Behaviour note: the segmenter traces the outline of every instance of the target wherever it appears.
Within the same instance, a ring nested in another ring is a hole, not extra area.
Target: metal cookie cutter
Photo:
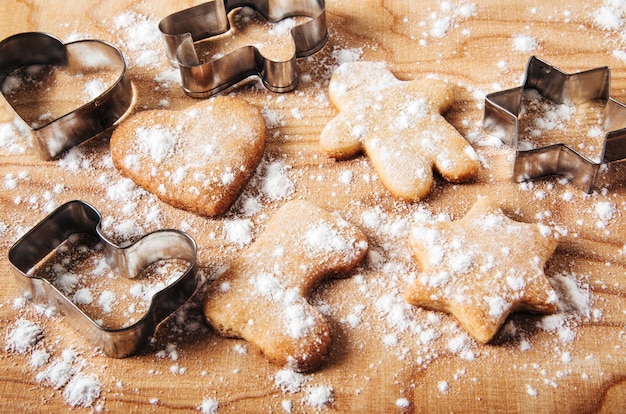
[[[12,246],[8,255],[16,281],[21,291],[29,293],[34,302],[49,304],[55,307],[69,318],[74,327],[97,347],[110,357],[123,358],[133,354],[151,338],[158,324],[188,300],[194,292],[197,285],[196,270],[196,244],[187,234],[174,230],[161,230],[149,234],[130,246],[121,248],[107,240],[101,233],[100,228],[101,216],[93,207],[82,201],[75,200],[62,205],[39,223]],[[163,259],[182,259],[188,263],[188,267],[178,279],[153,296],[149,309],[141,319],[132,325],[119,329],[107,329],[102,327],[86,314],[48,280],[30,274],[34,267],[65,242],[71,234],[88,234],[102,240],[108,263],[125,277],[133,278],[137,276],[150,264]]]
[[[483,123],[485,130],[496,135],[506,144],[516,149],[513,177],[518,182],[550,175],[559,175],[565,177],[588,193],[593,190],[599,169],[604,164],[626,159],[626,106],[610,97],[610,69],[606,66],[572,74],[567,74],[534,56],[529,61],[523,86],[488,94],[485,99],[484,119]],[[593,100],[599,100],[604,103],[603,128],[605,136],[599,161],[593,161],[566,145],[561,143],[529,150],[521,150],[518,141],[518,124],[523,91],[534,89],[545,98],[557,104],[576,105]]]
[[[84,68],[103,68],[119,74],[115,82],[99,96],[71,112],[39,127],[31,128],[34,149],[40,157],[46,160],[53,159],[68,149],[102,132],[114,124],[130,107],[133,97],[132,85],[125,75],[126,65],[122,54],[118,48],[111,44],[100,40],[83,40],[65,44],[50,34],[35,32],[28,32],[11,36],[0,42],[0,87],[13,71],[19,68],[35,65],[51,65],[65,67],[74,72],[79,72]]]
[[[296,88],[299,77],[295,59],[313,54],[323,47],[327,39],[327,32],[324,0],[295,0],[291,1],[277,0],[213,0],[169,15],[160,21],[159,28],[164,37],[167,57],[173,65],[179,67],[185,93],[191,97],[200,98],[208,97],[236,84],[249,76],[256,75],[260,76],[266,88],[274,92],[287,92]],[[251,7],[260,13],[267,21],[276,22],[289,17],[302,16],[311,17],[308,21],[293,28],[291,33],[295,46],[295,55],[286,61],[275,61],[265,58],[255,46],[248,46],[240,48],[220,58],[200,64],[194,42],[227,32],[229,28],[228,14],[234,9],[245,6]]]

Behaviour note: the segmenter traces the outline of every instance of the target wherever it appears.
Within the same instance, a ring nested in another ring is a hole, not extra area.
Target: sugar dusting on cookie
[[[406,298],[409,303],[448,311],[454,314],[478,341],[487,342],[494,336],[507,315],[516,308],[531,309],[541,312],[551,313],[556,310],[557,297],[544,275],[544,265],[558,244],[551,231],[546,231],[545,227],[516,222],[508,218],[486,198],[480,198],[464,218],[456,225],[444,222],[434,225],[417,223],[411,228],[410,243],[416,257],[424,271],[416,283],[407,290]],[[489,238],[483,236],[482,232],[488,232]]]
[[[421,408],[419,396],[428,392],[445,402],[454,401],[464,389],[486,405],[489,396],[483,391],[489,386],[479,367],[496,363],[508,368],[507,360],[516,360],[509,372],[520,380],[510,383],[521,404],[546,401],[551,395],[574,394],[568,386],[574,378],[581,380],[585,390],[591,390],[604,379],[612,376],[623,346],[621,337],[605,337],[607,353],[586,353],[583,345],[597,322],[608,322],[613,317],[608,294],[620,289],[619,264],[625,250],[620,240],[624,207],[616,187],[609,185],[586,197],[562,180],[519,184],[511,193],[502,192],[498,175],[501,165],[487,155],[494,192],[508,204],[509,212],[520,220],[545,222],[567,236],[574,246],[586,247],[585,240],[617,240],[610,257],[595,249],[598,256],[584,261],[571,257],[578,271],[550,272],[549,276],[563,309],[547,317],[526,316],[510,319],[499,333],[503,346],[486,352],[450,317],[442,313],[411,307],[402,300],[401,288],[420,276],[401,240],[407,216],[434,222],[456,218],[458,203],[467,208],[467,197],[451,186],[426,203],[407,208],[403,203],[390,203],[374,190],[364,199],[362,183],[377,183],[376,174],[363,167],[363,162],[350,162],[341,168],[344,174],[328,174],[323,156],[315,157],[315,166],[302,166],[307,154],[294,155],[280,146],[302,138],[290,124],[298,114],[301,123],[311,122],[305,109],[312,105],[329,117],[328,105],[316,98],[325,94],[305,89],[314,83],[324,86],[336,64],[372,55],[374,48],[385,49],[367,39],[355,48],[344,48],[346,33],[333,26],[333,52],[305,60],[311,72],[303,73],[303,88],[288,99],[279,99],[250,86],[251,94],[260,94],[260,106],[267,106],[275,148],[265,161],[279,163],[285,191],[262,190],[259,179],[246,189],[249,202],[226,221],[242,215],[251,220],[255,236],[282,201],[315,195],[318,187],[330,188],[321,199],[337,208],[366,232],[372,244],[364,268],[350,278],[318,292],[310,301],[336,322],[343,336],[337,358],[359,368],[334,374],[335,360],[329,363],[330,369],[292,379],[293,393],[274,383],[282,368],[267,369],[253,379],[257,385],[276,392],[265,400],[270,410],[296,412],[304,408],[323,410],[334,406],[310,407],[308,387],[332,386],[336,410],[343,410],[345,398],[362,403],[377,394],[371,387],[376,378],[392,378],[384,400],[387,409]],[[95,144],[66,153],[47,179],[35,171],[19,171],[2,177],[8,203],[15,205],[16,213],[8,212],[0,224],[6,246],[66,198],[91,195],[93,203],[108,205],[105,230],[124,240],[163,226],[180,227],[207,243],[202,259],[210,264],[201,277],[215,278],[229,257],[248,245],[233,242],[219,219],[214,227],[195,215],[175,212],[150,193],[121,178],[101,145]],[[180,404],[207,414],[238,406],[229,390],[245,381],[246,368],[264,366],[254,352],[238,353],[234,347],[242,342],[218,339],[185,309],[175,315],[167,338],[159,337],[146,353],[136,375],[148,381],[199,385],[189,400]],[[61,379],[73,365],[94,376],[73,396],[94,396],[99,384],[100,397],[82,400],[96,412],[112,409],[115,398],[134,398],[153,409],[161,409],[176,398],[146,391],[134,375],[118,378],[117,362],[103,359],[71,335],[52,308],[35,307],[18,296],[2,306],[41,327],[46,333],[23,354],[6,351],[5,360],[27,367],[23,377],[28,380],[54,365]],[[145,74],[150,94],[141,94],[140,108],[175,106],[180,77],[163,59],[160,41],[124,49],[134,75],[140,67],[156,68],[156,74]],[[461,15],[448,27],[444,19],[460,8],[454,2],[452,9],[436,5],[427,12],[413,8],[406,16],[398,15],[399,29],[407,31],[421,49],[450,40],[470,41],[472,24],[464,25]],[[591,26],[602,28],[596,39],[601,48],[616,49],[613,56],[619,60],[624,55],[615,36],[624,20],[618,2],[606,2],[579,13],[574,5],[549,11],[550,22],[575,22],[574,33],[587,33]],[[124,47],[129,35],[143,30],[155,32],[156,18],[132,12],[111,25],[112,37]],[[522,69],[518,57],[523,55],[505,38],[504,47],[515,53],[493,56],[499,83],[517,86]],[[28,154],[28,143],[18,124],[4,118],[0,128],[0,149],[9,156]],[[56,398],[70,406],[75,399],[65,400],[63,391],[70,383],[55,389],[52,381],[45,380],[38,384],[46,395],[43,405]],[[544,48],[546,44],[540,26],[532,22],[519,31]],[[82,354],[70,364],[56,364],[66,345]],[[116,294],[119,306],[130,306],[132,295],[124,290]],[[427,379],[421,382],[402,375],[410,367]],[[385,361],[373,358],[370,344],[385,351]],[[481,107],[482,97],[468,94],[469,107]],[[476,151],[506,155],[506,149],[494,146]],[[437,369],[448,362],[462,364],[456,372]],[[543,5],[536,6],[529,16],[548,16]],[[459,52],[472,56],[475,52],[459,43]],[[211,368],[218,360],[225,368],[217,373]],[[440,56],[443,68],[456,60]],[[167,341],[179,343],[179,349],[165,348]],[[481,19],[485,10],[480,5],[474,10]],[[477,123],[468,115],[466,129]],[[471,85],[476,88],[493,89],[493,85]],[[399,67],[404,76],[414,68]],[[221,174],[218,179],[228,181],[230,176]],[[429,26],[438,17],[442,24]],[[479,143],[488,141],[478,133]],[[199,332],[201,339],[188,339]],[[155,24],[150,29],[143,21]],[[349,359],[358,353],[360,360]]]

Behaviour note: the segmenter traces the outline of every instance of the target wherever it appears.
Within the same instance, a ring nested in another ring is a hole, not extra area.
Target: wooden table
[[[263,165],[280,162],[294,190],[283,199],[273,199],[261,192],[263,169],[243,192],[260,207],[248,217],[235,207],[222,218],[205,218],[168,206],[150,194],[128,184],[111,163],[107,132],[53,161],[40,161],[15,125],[13,113],[4,102],[0,108],[0,176],[2,181],[0,224],[0,323],[3,343],[0,347],[0,410],[8,412],[66,412],[70,407],[67,382],[51,382],[51,368],[65,359],[76,375],[95,376],[99,396],[86,408],[77,407],[75,412],[195,412],[199,407],[209,413],[216,402],[219,412],[295,412],[621,412],[626,398],[626,259],[625,168],[617,164],[601,175],[598,191],[590,195],[552,178],[522,185],[511,182],[512,149],[489,144],[481,125],[485,94],[521,84],[529,57],[534,54],[568,72],[610,65],[612,97],[626,101],[626,70],[622,15],[599,2],[534,1],[336,1],[326,3],[330,39],[322,52],[299,62],[303,77],[297,91],[282,95],[267,92],[253,79],[229,92],[260,107],[267,121],[267,145]],[[137,355],[121,360],[104,357],[71,328],[70,321],[25,301],[15,287],[6,253],[12,244],[56,206],[73,199],[84,199],[99,209],[105,219],[105,229],[113,238],[122,226],[134,226],[139,234],[169,226],[187,231],[198,243],[201,286],[189,305],[161,325],[152,343]],[[246,247],[230,241],[224,231],[226,221],[249,220],[253,235],[261,233],[267,220],[288,199],[305,199],[336,212],[365,231],[371,244],[368,259],[351,277],[322,283],[309,300],[326,311],[334,335],[328,359],[321,368],[301,378],[303,382],[293,393],[280,388],[275,379],[282,367],[271,364],[242,340],[221,338],[204,323],[199,307],[204,286]],[[552,278],[562,275],[575,282],[583,302],[582,315],[572,311],[554,320],[526,314],[514,314],[503,331],[488,345],[476,344],[450,315],[410,307],[401,300],[405,285],[420,272],[406,244],[406,228],[417,213],[425,211],[457,219],[463,216],[478,195],[493,195],[507,214],[518,221],[541,222],[561,230],[563,237],[545,272]],[[438,180],[432,195],[418,204],[394,200],[381,184],[365,156],[339,162],[327,157],[318,146],[319,133],[336,112],[328,100],[327,86],[333,69],[341,62],[355,59],[385,61],[398,78],[406,80],[427,76],[442,78],[455,88],[456,102],[445,117],[473,144],[482,161],[479,176],[473,183],[454,185]],[[184,0],[69,2],[4,0],[0,17],[0,38],[27,31],[44,31],[67,41],[85,38],[105,39],[119,46],[127,59],[129,76],[136,89],[134,112],[150,109],[177,110],[197,102],[183,94],[175,71],[167,64],[156,26],[161,17],[195,4]],[[8,338],[20,318],[40,325],[45,335],[23,354],[10,349]],[[314,408],[306,398],[312,389],[331,386],[334,402]],[[363,213],[376,213],[381,225],[371,229],[364,225]],[[45,350],[49,361],[36,368],[30,359]],[[610,217],[600,217],[598,205],[615,207]]]

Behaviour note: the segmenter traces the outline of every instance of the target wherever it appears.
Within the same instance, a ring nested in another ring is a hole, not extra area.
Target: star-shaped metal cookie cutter
[[[34,227],[14,244],[9,251],[8,256],[19,289],[30,297],[36,303],[41,303],[53,306],[68,318],[74,328],[110,357],[121,358],[132,355],[151,338],[158,324],[188,300],[194,292],[197,285],[196,268],[196,245],[192,238],[185,233],[175,230],[160,230],[148,234],[135,243],[125,247],[119,247],[108,240],[100,231],[101,216],[91,205],[79,200],[73,200],[59,207]],[[85,313],[48,279],[32,274],[35,268],[74,234],[87,234],[100,240],[103,244],[107,262],[124,277],[135,278],[149,265],[163,259],[182,259],[187,263],[185,271],[175,280],[153,296],[149,308],[143,317],[131,325],[117,329],[108,329],[101,326]]]
[[[50,65],[66,67],[78,73],[83,68],[101,67],[114,72],[117,76],[116,81],[98,96],[71,112],[33,129],[28,125],[32,133],[34,150],[43,159],[47,160],[55,158],[68,149],[102,132],[113,125],[128,111],[133,100],[133,92],[131,83],[126,76],[126,66],[123,55],[117,47],[107,42],[96,40],[82,40],[65,44],[51,34],[36,32],[27,32],[11,36],[0,42],[0,87],[13,71],[19,68],[35,65]],[[0,89],[0,94],[4,96]]]
[[[557,175],[565,177],[588,193],[592,192],[600,167],[604,164],[624,160],[626,156],[626,106],[610,97],[610,69],[606,66],[571,74],[566,73],[534,56],[529,59],[523,86],[488,94],[485,98],[484,119],[483,124],[486,131],[499,137],[503,142],[516,150],[513,175],[513,179],[519,182],[549,175]],[[518,124],[522,101],[523,92],[532,88],[545,98],[557,104],[576,105],[597,99],[604,103],[603,130],[605,137],[598,162],[582,155],[567,145],[560,143],[528,150],[520,150]]]
[[[287,92],[296,88],[299,78],[296,59],[310,55],[320,50],[327,41],[327,32],[324,0],[296,0],[292,1],[276,0],[213,0],[172,14],[161,20],[159,26],[165,41],[167,57],[173,65],[179,67],[184,90],[187,95],[197,98],[206,98],[236,84],[249,76],[259,75],[266,88],[274,92]],[[201,64],[193,42],[228,32],[229,28],[228,13],[235,9],[244,6],[248,6],[256,10],[269,22],[277,22],[289,17],[301,16],[310,17],[308,21],[293,28],[291,33],[295,46],[295,55],[285,61],[267,60],[255,46],[245,46],[219,58]]]

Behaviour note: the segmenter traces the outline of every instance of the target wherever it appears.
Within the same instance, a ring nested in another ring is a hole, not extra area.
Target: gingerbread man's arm
[[[340,115],[331,120],[325,127],[322,132],[320,138],[320,147],[330,156],[337,159],[346,159],[351,158],[359,154],[362,149],[361,135],[367,131],[360,131],[361,126],[354,125],[345,117]]]

